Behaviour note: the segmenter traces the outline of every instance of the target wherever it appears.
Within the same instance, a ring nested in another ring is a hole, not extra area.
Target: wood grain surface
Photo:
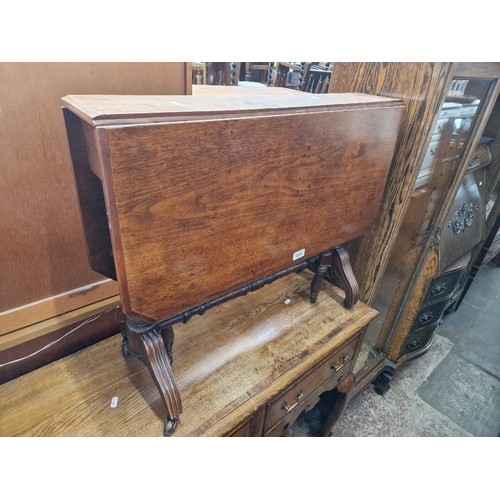
[[[371,229],[357,244],[351,255],[353,268],[359,284],[361,300],[373,305],[380,281],[383,276],[400,227],[408,205],[418,172],[417,168],[424,156],[430,136],[429,132],[443,99],[443,95],[451,63],[416,62],[412,63],[387,63],[372,62],[368,63],[335,63],[328,92],[363,92],[402,99],[405,105],[405,115],[381,204]]]
[[[384,274],[379,280],[378,292],[372,305],[381,311],[384,320],[378,330],[367,333],[371,337],[376,338],[375,349],[386,352],[390,360],[395,362],[425,294],[424,288],[431,278],[437,276],[434,260],[435,247],[439,242],[444,225],[448,223],[446,219],[459,187],[462,182],[473,153],[479,141],[486,122],[498,95],[498,83],[491,80],[477,80],[474,85],[482,91],[478,95],[483,103],[479,108],[471,128],[465,130],[456,157],[447,164],[445,160],[436,163],[428,186],[415,189],[411,195],[405,195],[406,212],[400,222],[400,227],[394,242],[394,246]],[[479,76],[473,63],[468,65],[466,73],[457,73],[457,67],[452,63],[445,85],[440,92],[441,104],[452,79],[458,75],[473,77]],[[427,146],[430,141],[438,115],[437,113],[427,133]],[[417,171],[421,165],[419,161],[414,167]],[[440,87],[436,87],[433,91],[438,92]],[[465,66],[459,65],[464,72]]]
[[[187,96],[175,95],[68,95],[62,98],[62,104],[90,125],[120,125],[124,123],[148,123],[197,118],[212,118],[219,115],[248,116],[255,114],[275,114],[279,112],[320,111],[334,106],[338,109],[349,108],[391,106],[400,106],[401,102],[397,98],[381,97],[359,93],[338,93],[317,96],[313,94],[280,88],[242,87],[194,86],[192,94]]]
[[[370,225],[377,212],[403,111],[400,101],[355,95],[351,97],[327,95],[311,110],[296,112],[303,102],[311,106],[309,97],[294,98],[294,108],[286,91],[273,93],[255,106],[258,115],[220,119],[195,118],[189,121],[97,127],[95,148],[100,150],[105,195],[112,231],[113,251],[124,312],[153,320],[167,318],[241,286],[362,235]],[[226,93],[221,111],[241,107],[239,95]],[[80,114],[92,108],[84,97],[79,97]],[[285,107],[289,109],[270,115],[269,110]],[[294,253],[302,250],[304,255],[294,260]],[[205,108],[217,109],[219,99],[214,104]],[[261,109],[267,101],[269,105],[265,114]],[[106,114],[102,104],[99,113]]]
[[[237,430],[254,415],[256,411],[306,374],[342,346],[354,339],[378,313],[359,301],[350,311],[341,306],[344,293],[326,281],[314,306],[309,302],[309,288],[313,273],[307,270],[286,277],[256,292],[224,304],[185,324],[176,326],[173,372],[183,401],[183,412],[174,436],[225,435]],[[141,362],[132,358],[123,358],[120,352],[120,336],[115,336],[1,386],[0,436],[162,436],[165,413],[162,400],[147,370]],[[109,408],[112,396],[119,397],[118,407]]]

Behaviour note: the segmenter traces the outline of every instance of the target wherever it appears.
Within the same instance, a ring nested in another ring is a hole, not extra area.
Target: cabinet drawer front
[[[352,368],[352,363],[358,339],[357,337],[344,347],[338,350],[305,377],[283,393],[269,404],[267,407],[264,431],[268,430],[275,426],[278,422],[296,411],[301,412],[304,408],[304,404],[308,397],[329,378],[335,381],[335,385],[343,379],[348,374]]]
[[[288,428],[293,425],[300,415],[304,410],[309,410],[313,408],[319,400],[319,397],[323,390],[318,389],[308,397],[304,399],[303,403],[298,406],[290,412],[280,421],[273,427],[269,430],[267,430],[264,434],[265,437],[279,437],[283,436]]]
[[[417,331],[423,328],[432,326],[437,324],[441,318],[445,310],[449,303],[448,299],[438,302],[422,308],[418,313],[417,317],[414,322],[411,331],[412,333]]]
[[[445,117],[452,118],[450,117],[457,118],[460,116],[461,108],[463,107],[459,104],[449,102],[445,102],[443,105],[439,115],[440,119],[441,118]]]
[[[473,117],[477,114],[478,104],[472,104],[470,105],[464,105],[461,110],[460,113],[460,117],[463,118],[470,117],[468,118]]]
[[[415,186],[417,188],[428,183],[432,173],[434,163],[436,161],[439,144],[439,136],[436,140],[432,140],[429,146],[421,166]]]
[[[432,339],[435,331],[438,325],[433,325],[433,326],[420,330],[417,332],[408,336],[404,346],[401,355],[415,351],[420,350],[427,346]]]
[[[423,305],[450,297],[453,293],[458,283],[463,271],[462,269],[458,269],[452,272],[443,274],[433,280],[426,294]]]

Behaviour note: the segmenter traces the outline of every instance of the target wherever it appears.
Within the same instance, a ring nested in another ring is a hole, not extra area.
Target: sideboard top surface
[[[92,117],[122,113],[123,119],[114,118],[115,124],[105,126],[93,125],[73,110],[82,123],[90,161],[99,164],[92,170],[100,175],[105,196],[118,283],[124,312],[155,321],[169,318],[361,236],[369,227],[378,209],[404,110],[400,101],[370,96],[321,95],[319,99],[300,92],[275,89],[242,88],[237,91],[203,89],[199,95],[174,97],[180,102],[195,102],[208,113],[201,119],[130,123],[127,118],[147,108],[146,103],[156,112],[155,102],[173,97],[79,97],[90,106],[102,99],[103,106]],[[273,112],[220,116],[219,110],[235,109],[267,109]],[[276,106],[291,100],[299,104],[275,114]],[[221,103],[226,95],[234,96],[224,108]],[[175,114],[177,107],[173,105],[162,109]]]
[[[301,112],[301,111],[348,107],[366,107],[384,105],[401,106],[401,100],[358,93],[346,93],[314,94],[279,88],[208,86],[193,86],[193,94],[188,96],[148,95],[69,95],[62,99],[63,105],[91,125],[106,125],[147,122],[161,122],[180,119],[184,116],[191,118],[198,116],[202,118],[206,115],[213,117],[214,113],[225,115],[243,113],[247,114],[275,113],[281,110]]]
[[[342,307],[343,292],[327,282],[319,293],[317,303],[311,307],[308,292],[313,273],[307,270],[286,277],[245,297],[240,297],[176,327],[176,338],[173,349],[174,361],[173,368],[182,397],[184,410],[174,436],[221,435],[251,417],[257,407],[264,404],[348,342],[378,313],[359,301],[350,311]],[[0,436],[160,436],[163,430],[159,422],[161,399],[152,380],[143,364],[132,362],[121,355],[119,345],[121,338],[117,335],[1,386]],[[116,395],[120,397],[118,407],[109,409],[111,398]]]

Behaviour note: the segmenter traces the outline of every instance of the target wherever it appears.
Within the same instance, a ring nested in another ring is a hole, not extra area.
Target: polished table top
[[[90,168],[102,181],[115,265],[124,313],[155,321],[168,318],[359,237],[369,228],[378,210],[404,109],[400,100],[357,94],[310,94],[282,89],[211,87],[193,89],[194,96],[68,96],[62,101],[74,120],[80,120]]]

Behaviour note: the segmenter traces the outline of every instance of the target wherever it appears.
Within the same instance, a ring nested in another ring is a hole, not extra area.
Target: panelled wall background
[[[74,179],[61,106],[61,97],[70,94],[191,94],[191,68],[189,63],[171,63],[0,63],[0,232],[0,381],[20,373],[15,364],[4,364],[38,349],[74,325],[97,313],[108,311],[118,304],[117,284],[92,271],[88,263]],[[120,312],[110,311],[103,326],[92,325],[95,332],[115,328]]]

